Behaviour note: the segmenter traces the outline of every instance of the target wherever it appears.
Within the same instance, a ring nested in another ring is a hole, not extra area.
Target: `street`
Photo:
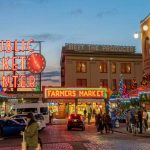
[[[102,135],[99,133],[97,133],[94,125],[86,125],[86,130],[84,131],[77,130],[67,131],[66,126],[67,125],[48,125],[44,130],[40,132],[40,136],[42,140],[43,146],[43,150],[149,150],[150,148],[150,138],[146,138],[142,137],[134,136],[131,134],[125,134],[114,132],[112,135],[111,133]],[[0,141],[0,150],[21,150],[21,146],[22,138],[7,138],[3,140]]]

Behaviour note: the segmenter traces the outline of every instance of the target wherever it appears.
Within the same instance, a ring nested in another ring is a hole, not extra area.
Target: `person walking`
[[[97,121],[96,122],[97,126],[96,124],[97,128],[97,132],[101,132],[102,135],[103,133],[103,119],[102,114],[99,113],[97,116]]]
[[[131,117],[130,110],[128,110],[126,116],[126,129],[129,133],[131,131],[130,120]]]
[[[138,133],[142,134],[142,119],[143,119],[142,115],[142,111],[140,109],[138,112],[138,122],[140,130],[140,132]]]
[[[32,113],[29,113],[27,116],[27,120],[28,124],[26,128],[25,129],[24,134],[27,147],[27,150],[37,150],[38,144],[38,129],[39,127],[37,123],[34,119],[34,117]]]
[[[143,119],[145,130],[145,132],[148,128],[148,114],[146,110],[147,109],[144,109],[143,114]]]
[[[108,119],[106,113],[104,113],[103,116],[103,126],[105,130],[105,133],[107,133],[107,128],[108,130],[107,126],[108,128],[107,124],[108,126]]]
[[[52,107],[49,112],[49,123],[52,124],[53,114]]]
[[[88,110],[84,109],[84,117],[86,118],[87,111]]]

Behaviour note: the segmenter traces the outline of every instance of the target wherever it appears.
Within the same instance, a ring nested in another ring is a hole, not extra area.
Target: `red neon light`
[[[8,62],[10,58],[10,57],[5,58],[4,56],[2,59],[2,62],[3,70],[9,70],[9,67]]]
[[[2,76],[2,86],[4,87],[8,87],[10,84],[10,76]]]
[[[26,58],[25,56],[20,56],[21,62],[21,69],[24,70],[26,68],[24,66]]]
[[[27,40],[26,46],[27,50],[32,53],[33,51],[34,50],[30,48],[30,46],[33,41],[34,40],[29,40],[28,42]]]
[[[21,82],[20,86],[23,88],[27,87],[26,86],[26,82],[27,84],[26,80],[26,76],[22,75],[21,78]]]
[[[4,41],[2,39],[0,43],[1,43],[0,53],[1,52],[2,52],[4,48]]]
[[[36,86],[35,81],[36,81],[34,76],[30,76],[29,79],[29,83],[30,87],[35,87]]]
[[[12,49],[12,44],[10,40],[6,40],[6,52],[8,53],[12,52],[13,48]]]
[[[18,57],[13,57],[12,60],[12,70],[14,71],[18,69],[18,64],[15,63],[15,61],[17,58]]]

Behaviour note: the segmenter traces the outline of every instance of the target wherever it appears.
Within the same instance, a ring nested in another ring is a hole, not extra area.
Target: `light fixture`
[[[148,26],[146,25],[144,25],[143,28],[144,31],[147,31],[148,30]]]
[[[138,39],[139,37],[139,35],[136,31],[133,36],[134,36],[135,39]]]

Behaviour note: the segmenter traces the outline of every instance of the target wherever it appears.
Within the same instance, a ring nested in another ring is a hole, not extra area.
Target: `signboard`
[[[96,51],[107,52],[120,52],[131,53],[135,53],[135,47],[133,46],[125,46],[109,45],[102,45],[86,44],[74,44],[66,43],[65,45],[65,49],[68,50],[72,50],[80,52],[80,51],[82,52],[86,51],[84,52],[92,52]]]
[[[36,75],[44,70],[46,63],[45,58],[39,53],[37,51],[34,44],[35,44],[39,43],[32,40],[24,40],[20,41],[16,40],[15,41],[5,40],[7,41],[1,40],[0,43],[0,67],[2,86],[3,88],[7,88],[8,89],[12,87],[15,88],[19,87],[22,88],[35,88],[36,86]]]
[[[99,98],[97,99],[105,98],[107,97],[107,93],[106,95],[107,89],[105,88],[51,88],[45,87],[44,90],[44,98],[51,99],[62,99],[60,98],[64,99],[68,98],[69,99],[74,98],[72,99],[79,98],[87,98],[85,99],[96,98],[94,99]]]

